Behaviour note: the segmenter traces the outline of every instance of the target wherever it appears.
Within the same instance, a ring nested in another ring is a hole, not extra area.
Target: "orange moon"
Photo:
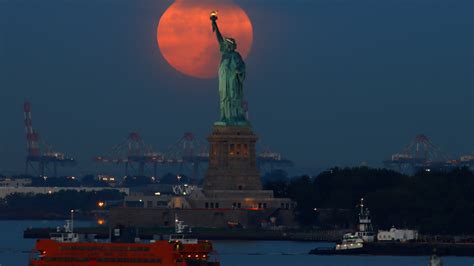
[[[222,35],[226,37],[231,37],[235,39],[237,43],[237,51],[246,59],[251,49],[253,38],[253,29],[251,21],[244,10],[229,0],[202,0],[198,1],[180,0],[176,0],[165,12],[160,19],[157,29],[157,39],[158,45],[162,54],[168,63],[180,72],[193,77],[202,78],[212,78],[217,76],[220,59],[220,53],[215,34],[212,30],[210,16],[210,12],[214,10],[218,10],[218,18],[217,22]]]

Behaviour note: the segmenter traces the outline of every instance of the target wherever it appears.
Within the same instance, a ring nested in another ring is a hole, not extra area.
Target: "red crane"
[[[453,160],[449,160],[445,154],[441,151],[439,147],[432,143],[430,139],[425,134],[419,134],[407,145],[403,151],[392,155],[390,160],[385,160],[384,163],[386,167],[393,168],[397,168],[402,171],[406,170],[408,168],[412,168],[413,170],[426,169],[445,169],[455,167],[457,163]]]
[[[25,100],[23,107],[27,146],[27,153],[25,165],[25,174],[29,175],[29,170],[30,168],[36,171],[41,177],[45,177],[45,172],[49,169],[49,165],[53,164],[53,175],[57,176],[58,172],[57,171],[58,166],[66,166],[75,164],[75,159],[67,156],[64,153],[53,151],[52,147],[45,142],[41,140],[40,135],[33,129],[32,120],[32,112],[31,103]]]

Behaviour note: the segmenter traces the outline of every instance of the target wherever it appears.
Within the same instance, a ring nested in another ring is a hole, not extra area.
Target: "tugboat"
[[[171,266],[220,266],[220,264],[214,257],[215,253],[212,244],[208,241],[202,241],[195,238],[187,238],[183,230],[186,227],[176,217],[175,222],[176,234],[170,236],[169,240],[152,241],[147,243],[143,242],[121,243],[115,243],[111,242],[103,243],[81,241],[79,235],[73,232],[73,220],[67,222],[63,232],[59,232],[52,234],[50,239],[40,239],[36,241],[36,245],[30,258],[29,266],[133,266],[148,266],[152,265]]]
[[[350,234],[345,234],[341,243],[336,245],[335,250],[334,248],[335,253],[340,254],[363,254],[364,252],[363,245],[364,241],[360,238],[354,235],[349,233]]]
[[[310,254],[321,255],[354,254],[365,254],[364,243],[373,242],[375,239],[375,235],[372,224],[369,210],[364,204],[364,200],[362,197],[359,205],[360,209],[358,217],[359,221],[358,226],[358,231],[354,233],[348,233],[343,236],[341,243],[337,244],[335,248],[329,249],[324,249],[318,248],[311,251],[310,250]]]

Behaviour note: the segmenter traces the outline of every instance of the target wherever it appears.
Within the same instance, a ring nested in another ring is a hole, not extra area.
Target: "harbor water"
[[[321,266],[343,266],[347,265],[356,266],[424,266],[428,265],[428,256],[423,256],[408,257],[400,256],[396,257],[390,256],[324,256],[306,255],[310,250],[316,247],[328,247],[333,244],[327,243],[303,242],[279,241],[213,241],[218,252],[222,266],[259,266],[263,265],[280,266],[306,266],[310,265]],[[35,240],[31,239],[23,239],[23,230],[29,227],[55,227],[64,225],[64,221],[34,221],[24,220],[20,221],[10,220],[5,221],[0,221],[0,266],[26,266],[28,261],[29,251],[34,246]],[[443,257],[444,266],[474,266],[474,257]],[[75,221],[75,225],[79,227],[93,225],[89,222],[79,221]]]

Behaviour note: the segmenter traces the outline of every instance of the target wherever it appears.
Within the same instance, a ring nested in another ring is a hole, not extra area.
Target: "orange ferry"
[[[68,222],[65,227],[65,232],[61,233],[52,234],[50,239],[41,239],[37,240],[35,248],[32,253],[30,259],[29,266],[151,266],[155,265],[166,266],[221,266],[216,260],[212,244],[209,242],[186,237],[182,232],[183,227],[182,222],[176,219],[176,234],[170,236],[169,240],[152,241],[148,243],[113,243],[83,242],[79,241],[79,235],[73,232],[72,227]]]

